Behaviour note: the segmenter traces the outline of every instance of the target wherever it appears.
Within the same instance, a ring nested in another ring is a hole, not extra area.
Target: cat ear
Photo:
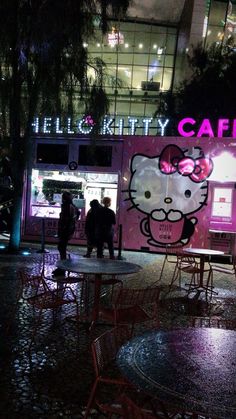
[[[132,171],[138,170],[137,169],[138,167],[146,161],[151,159],[147,157],[147,156],[139,154],[132,156],[131,167]]]

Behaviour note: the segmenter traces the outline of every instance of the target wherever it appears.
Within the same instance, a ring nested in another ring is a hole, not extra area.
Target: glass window
[[[123,52],[119,52],[118,56],[118,60],[119,64],[131,64],[132,62],[132,56],[128,48],[127,51],[125,49]]]
[[[145,65],[147,66],[149,62],[149,54],[143,53],[137,53],[135,54],[134,55],[134,59],[133,57],[134,65]]]
[[[63,144],[40,144],[40,142],[37,146],[37,155],[36,159],[37,163],[48,164],[68,164],[68,159],[69,149],[68,145]]]
[[[223,26],[225,21],[226,14],[227,8],[227,3],[229,2],[216,1],[212,0],[211,3],[209,18],[209,25],[219,26]]]
[[[165,91],[170,89],[172,80],[173,70],[171,69],[165,69],[165,71],[163,73],[163,80],[161,85],[161,89]]]
[[[131,88],[132,72],[132,66],[124,65],[119,65],[118,70],[118,78],[120,79],[122,83],[122,87]]]
[[[78,161],[79,165],[86,166],[90,166],[111,167],[112,165],[112,146],[96,146],[84,145],[80,145],[79,148],[79,154]]]
[[[176,41],[176,37],[172,35],[168,35],[167,39],[166,37],[166,42],[165,46],[166,44],[165,52],[168,54],[174,54],[175,52]]]
[[[137,88],[142,88],[142,81],[147,81],[147,67],[135,66],[133,68],[133,78],[132,87]]]
[[[165,58],[165,66],[169,67],[173,67],[174,63],[174,56],[172,55],[166,55]]]

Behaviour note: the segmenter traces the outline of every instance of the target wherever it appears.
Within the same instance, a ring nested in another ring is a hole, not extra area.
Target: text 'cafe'
[[[236,211],[236,119],[221,118],[213,123],[208,119],[197,121],[189,116],[176,123],[176,136],[167,136],[170,120],[166,118],[136,117],[120,118],[104,117],[100,135],[93,136],[95,123],[90,115],[74,121],[70,118],[63,119],[58,117],[35,118],[32,124],[34,143],[34,153],[25,188],[25,202],[22,220],[22,235],[24,239],[40,241],[43,233],[47,242],[56,243],[57,227],[60,210],[62,192],[66,190],[72,192],[74,204],[82,211],[71,244],[86,245],[86,239],[84,227],[90,201],[97,198],[100,203],[105,195],[111,198],[112,208],[116,213],[115,247],[130,250],[157,252],[164,252],[165,245],[173,245],[214,248],[218,250],[231,251],[235,244],[236,221],[234,217]]]

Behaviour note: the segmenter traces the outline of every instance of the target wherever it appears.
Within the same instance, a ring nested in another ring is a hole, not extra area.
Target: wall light
[[[215,157],[212,157],[213,163],[213,169],[212,173],[208,179],[209,181],[228,182],[236,182],[236,159],[231,153],[227,152],[222,152],[221,154]]]

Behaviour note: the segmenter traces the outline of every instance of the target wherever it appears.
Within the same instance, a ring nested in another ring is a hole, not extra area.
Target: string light
[[[80,133],[85,134],[89,134],[91,133],[93,129],[93,125],[88,126],[87,123],[86,118],[81,119],[78,123],[78,129]],[[86,124],[86,126],[82,126],[84,125]]]
[[[164,136],[165,134],[165,129],[168,123],[169,123],[169,119],[166,119],[163,124],[161,119],[158,119],[157,121],[161,128],[161,136]]]
[[[71,118],[68,118],[67,123],[67,133],[70,134],[74,134],[74,132],[75,131],[71,130]]]
[[[123,135],[124,123],[124,119],[122,118],[119,119],[118,128],[118,135]]]
[[[43,127],[43,133],[46,134],[50,134],[51,132],[51,126],[52,118],[50,117],[46,117],[44,118]]]
[[[57,117],[56,120],[56,133],[58,134],[62,134],[63,132],[62,128],[61,130],[60,127],[60,118]]]
[[[102,134],[104,135],[108,134],[113,135],[113,131],[110,126],[113,123],[114,119],[115,118],[111,118],[107,119],[109,117],[105,117],[103,121]]]
[[[149,126],[153,119],[154,118],[145,118],[143,119],[144,129],[144,134],[146,137],[149,133]]]
[[[33,131],[33,132],[37,134],[38,132],[39,134],[39,118],[37,117],[35,118],[34,119],[34,120],[31,125],[32,125]]]
[[[129,115],[128,120],[130,127],[130,134],[133,135],[135,134],[136,127],[137,121],[138,123],[138,119],[133,117],[130,117]]]

